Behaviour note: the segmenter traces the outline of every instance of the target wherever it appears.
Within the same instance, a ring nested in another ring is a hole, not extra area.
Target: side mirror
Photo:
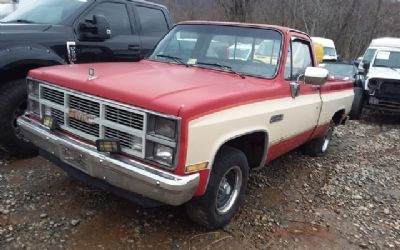
[[[317,85],[319,86],[325,84],[329,73],[327,69],[315,67],[307,67],[304,76],[304,81],[306,84]]]
[[[110,25],[104,16],[94,15],[92,20],[86,20],[83,22],[79,24],[79,40],[84,41],[103,41],[111,38],[111,32]]]

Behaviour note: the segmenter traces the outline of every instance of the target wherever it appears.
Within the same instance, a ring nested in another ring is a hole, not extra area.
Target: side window
[[[120,35],[131,35],[132,33],[131,29],[131,25],[128,14],[125,4],[117,3],[106,2],[100,4],[96,6],[85,16],[84,20],[92,20],[93,15],[97,15],[105,17],[110,24],[112,37]]]
[[[305,69],[310,66],[312,66],[313,61],[310,46],[308,43],[296,40],[298,41],[292,41],[292,45],[289,51],[287,61],[286,59],[285,72],[285,79],[292,80],[305,73]]]
[[[159,36],[164,34],[168,32],[168,27],[164,14],[161,10],[141,6],[137,6],[138,14],[140,21],[142,29],[142,35],[153,36]]]

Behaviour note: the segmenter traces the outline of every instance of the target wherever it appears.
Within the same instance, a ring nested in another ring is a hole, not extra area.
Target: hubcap
[[[218,189],[216,204],[216,210],[218,214],[224,214],[230,211],[237,199],[239,195],[241,189],[242,183],[242,174],[241,170],[239,166],[234,166],[228,170],[223,177],[220,182]]]

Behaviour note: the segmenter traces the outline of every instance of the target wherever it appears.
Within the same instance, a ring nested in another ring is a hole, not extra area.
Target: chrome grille
[[[83,112],[99,117],[100,111],[100,105],[99,103],[73,95],[70,95],[69,98],[69,108],[75,109],[80,111]]]
[[[116,108],[111,106],[106,106],[105,111],[105,119],[114,122],[130,127],[142,130],[143,128],[143,115]]]
[[[61,91],[55,90],[47,87],[43,87],[42,90],[42,94],[41,98],[49,101],[60,105],[64,105],[64,93]]]
[[[70,127],[85,133],[96,137],[98,138],[99,136],[99,125],[97,124],[90,124],[71,118],[69,120],[69,125]]]
[[[51,114],[56,120],[59,125],[63,125],[65,124],[64,117],[64,112],[53,108],[51,108]]]
[[[136,137],[136,139],[133,135],[120,131],[107,127],[105,129],[105,138],[112,139],[117,139],[120,143],[122,147],[131,148],[129,149],[134,149],[134,145],[135,139],[137,140],[141,140],[141,139]]]
[[[144,111],[137,109],[133,107],[121,104],[104,99],[63,88],[41,83],[39,100],[41,113],[41,117],[50,110],[52,116],[56,119],[60,129],[92,142],[94,143],[97,139],[102,139],[107,138],[120,140],[122,151],[129,154],[143,158],[145,157],[145,131],[147,115]],[[89,119],[80,119],[81,115]]]

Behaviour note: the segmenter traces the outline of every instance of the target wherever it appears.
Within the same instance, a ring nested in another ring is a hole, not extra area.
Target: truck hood
[[[371,67],[368,73],[368,79],[376,78],[379,79],[387,79],[400,80],[400,69],[394,69],[383,67]]]
[[[226,107],[257,100],[268,96],[272,98],[279,93],[279,86],[275,81],[251,77],[242,78],[234,74],[202,68],[148,61],[143,61],[136,63],[105,63],[57,66],[37,69],[30,72],[30,77],[82,92],[146,109],[172,115],[178,115],[182,117],[196,116]],[[89,81],[89,68],[93,68],[95,78]]]

